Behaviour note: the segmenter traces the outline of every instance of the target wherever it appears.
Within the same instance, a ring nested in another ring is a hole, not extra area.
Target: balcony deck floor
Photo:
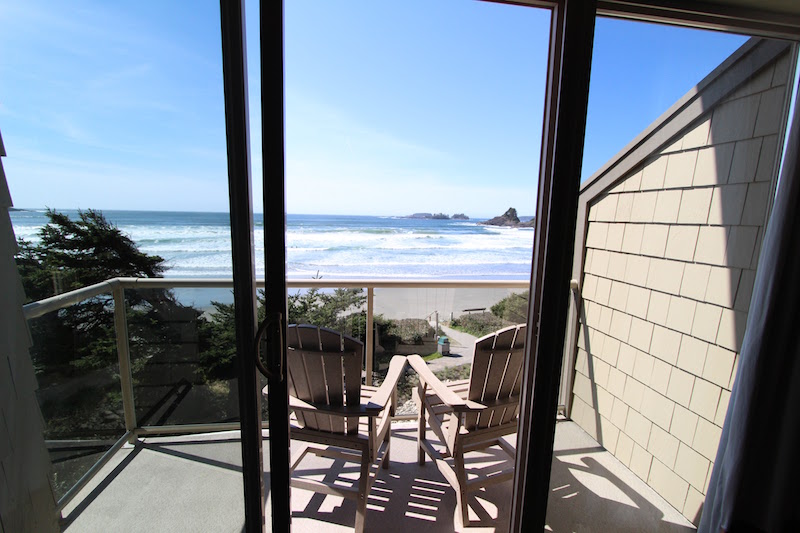
[[[241,531],[244,523],[241,482],[241,458],[237,431],[214,435],[149,438],[121,450],[64,510],[63,528],[71,532],[96,531]],[[548,504],[548,527],[554,531],[692,531],[694,526],[575,424],[565,420],[557,424],[550,497]],[[420,527],[428,531],[454,531],[455,494],[431,462],[417,466],[414,422],[396,422],[393,426],[391,469],[381,471],[370,493],[366,523],[366,531],[411,531]],[[292,488],[292,523],[294,531],[352,531],[355,517],[354,502]],[[471,501],[471,523],[467,531],[506,531],[510,512],[511,482],[492,486]],[[344,481],[354,475],[357,465],[319,463],[320,475],[335,476]]]

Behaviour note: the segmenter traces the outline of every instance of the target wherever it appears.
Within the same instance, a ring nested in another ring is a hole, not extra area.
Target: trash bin
[[[438,351],[443,355],[450,355],[450,344],[448,336],[440,336],[438,340]]]

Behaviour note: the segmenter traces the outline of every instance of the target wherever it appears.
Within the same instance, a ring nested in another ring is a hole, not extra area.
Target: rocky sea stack
[[[514,207],[510,207],[503,215],[495,217],[489,220],[480,223],[478,224],[507,227],[534,227],[535,223],[535,218],[531,218],[529,221],[521,222]]]

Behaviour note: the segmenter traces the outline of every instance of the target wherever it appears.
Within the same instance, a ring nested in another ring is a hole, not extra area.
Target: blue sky
[[[548,13],[542,10],[467,0],[411,0],[402,2],[286,0],[287,209],[291,213],[402,215],[417,211],[464,212],[473,217],[493,216],[514,205],[523,215],[534,212],[545,82]],[[88,1],[58,2],[1,0],[0,5],[0,126],[8,155],[3,162],[15,206],[26,207],[223,211],[227,209],[225,137],[218,2],[158,2],[116,3]],[[583,175],[589,176],[745,41],[743,37],[603,19],[597,25]],[[247,3],[254,197],[260,199],[260,143],[257,2]]]

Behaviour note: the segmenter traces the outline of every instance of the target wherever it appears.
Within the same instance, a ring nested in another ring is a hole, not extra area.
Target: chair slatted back
[[[363,345],[360,341],[333,330],[305,324],[301,325],[291,324],[287,330],[287,361],[289,393],[299,399],[318,405],[324,405],[336,407],[360,404]],[[358,432],[358,417],[349,417],[296,411],[298,422],[305,428],[341,434],[353,434]]]
[[[510,401],[512,405],[502,405],[485,409],[479,413],[467,414],[463,426],[468,430],[490,428],[516,420],[519,413],[519,403],[526,331],[526,325],[521,324],[502,329],[476,340],[468,393],[468,399],[484,404],[491,404],[497,402],[506,403]]]

